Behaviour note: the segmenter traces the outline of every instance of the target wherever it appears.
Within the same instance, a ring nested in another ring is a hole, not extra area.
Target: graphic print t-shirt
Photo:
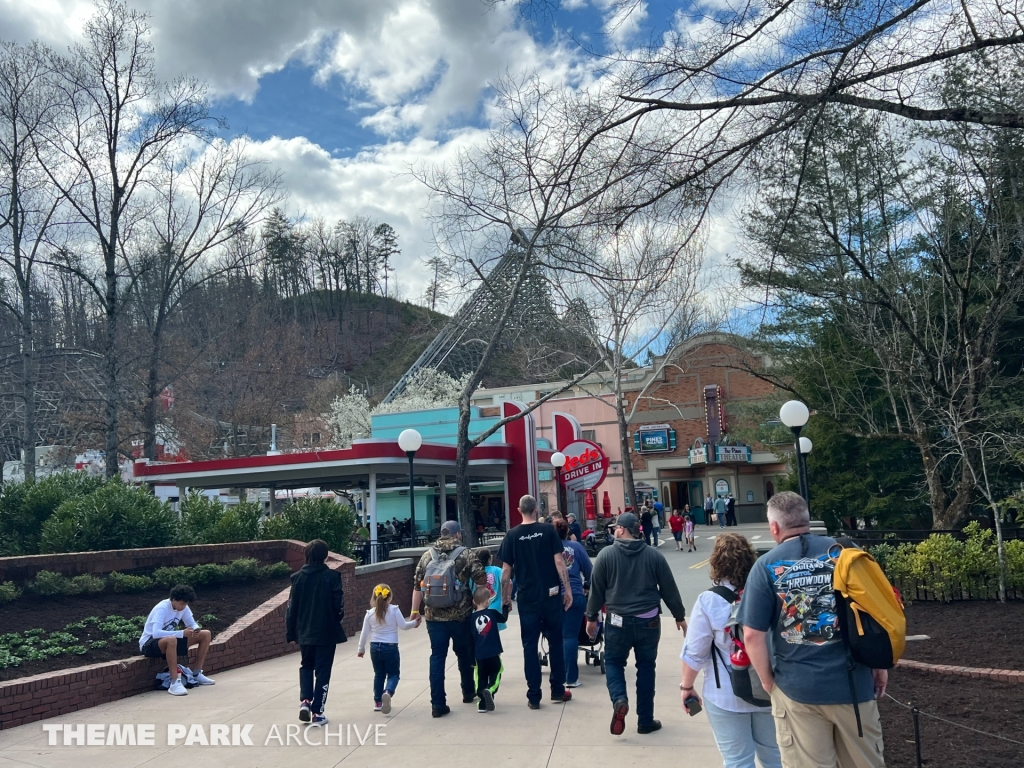
[[[517,526],[507,533],[499,550],[500,559],[514,568],[518,594],[517,600],[520,610],[538,606],[549,597],[559,595],[560,580],[554,561],[554,555],[561,555],[563,548],[562,542],[553,526],[545,523],[529,523]]]
[[[584,595],[584,581],[589,580],[592,570],[592,564],[582,544],[569,540],[562,541],[563,549],[563,557],[565,561],[568,573],[570,585],[573,595]]]
[[[759,558],[747,579],[740,607],[740,624],[768,633],[776,683],[789,698],[804,704],[852,704],[847,669],[847,655],[840,635],[832,586],[833,569],[827,551],[836,542],[828,537],[807,535],[787,540]],[[857,665],[854,675],[858,703],[868,701],[873,697],[873,682],[869,668]]]
[[[507,614],[495,610],[491,608],[473,612],[471,616],[471,625],[473,630],[475,643],[475,655],[477,659],[485,659],[499,656],[503,651],[499,633],[499,626],[507,620]]]

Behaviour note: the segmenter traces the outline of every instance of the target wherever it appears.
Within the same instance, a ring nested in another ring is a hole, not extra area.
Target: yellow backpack
[[[906,621],[903,606],[881,568],[869,553],[855,547],[847,547],[837,544],[828,552],[834,563],[833,584],[836,601],[836,610],[844,644],[854,660],[872,669],[889,669],[895,666],[905,649]]]

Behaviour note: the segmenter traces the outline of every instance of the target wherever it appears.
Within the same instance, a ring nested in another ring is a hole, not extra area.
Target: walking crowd
[[[603,640],[611,735],[623,735],[630,711],[635,711],[637,734],[650,734],[663,728],[654,716],[656,667],[664,604],[681,634],[681,706],[690,717],[706,711],[725,768],[876,768],[885,765],[877,700],[885,694],[888,671],[903,645],[872,669],[857,652],[854,638],[846,637],[833,581],[840,567],[842,546],[829,537],[810,534],[809,507],[800,495],[784,491],[769,499],[767,513],[774,548],[758,558],[748,539],[732,532],[716,535],[709,560],[711,587],[699,595],[689,620],[668,562],[656,546],[662,511],[655,506],[620,514],[610,527],[614,540],[592,562],[569,522],[557,515],[553,525],[539,520],[536,499],[525,495],[518,503],[523,522],[508,532],[497,552],[501,568],[491,565],[491,552],[465,547],[459,522],[449,520],[415,567],[409,618],[396,606],[391,585],[375,585],[362,625],[356,655],[363,658],[368,644],[373,671],[373,710],[389,714],[400,678],[399,634],[426,623],[430,646],[429,675],[431,713],[435,719],[450,714],[444,676],[449,647],[456,656],[462,700],[483,715],[493,711],[504,671],[501,633],[516,600],[529,709],[543,707],[542,648],[546,648],[549,702],[565,706],[580,683],[577,659],[580,644]],[[326,566],[327,545],[318,539],[306,546],[306,564],[293,575],[286,621],[288,640],[300,644],[300,720],[315,726],[327,723],[325,710],[336,644],[343,641],[344,602],[340,574]],[[211,634],[197,626],[187,604],[196,598],[191,588],[179,585],[151,613],[139,645],[146,655],[167,657],[172,695],[183,695],[182,674],[202,685],[214,684],[201,671]],[[692,517],[677,509],[667,520],[677,549],[695,550]],[[177,666],[191,643],[200,645],[195,672]],[[627,690],[625,670],[631,652],[636,668],[636,694]]]

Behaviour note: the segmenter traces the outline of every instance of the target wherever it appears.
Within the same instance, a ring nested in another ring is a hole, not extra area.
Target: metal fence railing
[[[948,534],[959,540],[966,540],[966,535],[960,530],[934,530],[930,529],[908,530],[863,529],[851,530],[844,530],[839,531],[839,536],[850,538],[862,547],[868,547],[883,543],[895,545],[906,543],[919,543],[926,540],[933,534]],[[1004,540],[1024,539],[1024,528],[1006,526],[1003,530],[1003,536]]]

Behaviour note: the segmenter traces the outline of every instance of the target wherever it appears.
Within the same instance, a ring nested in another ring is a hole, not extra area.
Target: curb
[[[987,679],[1000,682],[1024,684],[1024,671],[995,669],[991,668],[979,668],[959,666],[926,663],[904,659],[897,661],[897,667],[905,669],[934,674],[951,675],[979,679]]]

